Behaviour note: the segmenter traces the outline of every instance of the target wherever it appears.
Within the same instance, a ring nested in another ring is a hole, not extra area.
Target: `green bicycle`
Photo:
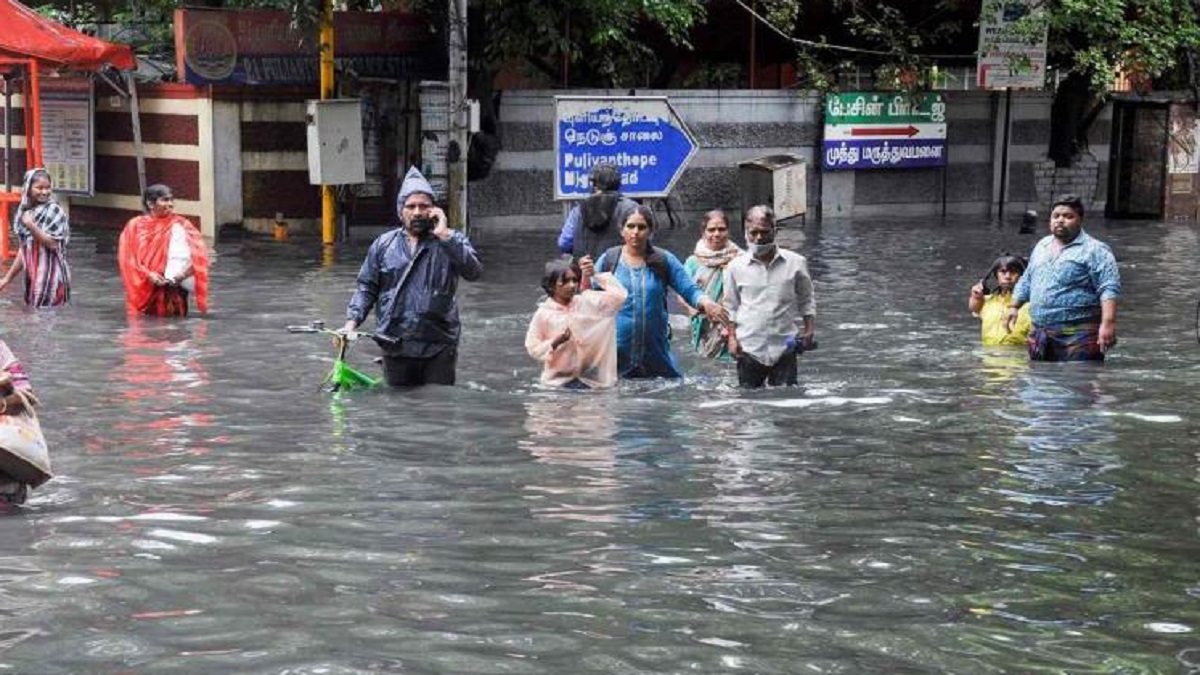
[[[291,325],[287,327],[288,333],[308,333],[327,334],[333,337],[336,351],[333,367],[321,385],[322,390],[333,392],[375,387],[381,384],[382,380],[366,374],[350,366],[346,361],[346,355],[352,341],[344,332],[328,329],[323,321],[315,320],[306,325]],[[362,331],[354,331],[357,335],[372,338],[381,342],[393,344],[398,341],[390,336]]]

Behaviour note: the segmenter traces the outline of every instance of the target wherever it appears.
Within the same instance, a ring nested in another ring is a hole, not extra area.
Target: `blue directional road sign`
[[[632,197],[666,197],[698,148],[693,136],[665,97],[580,97],[556,96],[555,144],[555,199],[579,199],[590,195],[588,177],[592,167],[599,162],[613,163],[621,172],[623,194]]]

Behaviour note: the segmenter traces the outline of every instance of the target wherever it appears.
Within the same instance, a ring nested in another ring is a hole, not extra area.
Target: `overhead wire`
[[[789,35],[764,16],[760,14],[742,0],[734,0],[735,3],[741,7],[758,21],[786,40],[796,45],[818,49],[879,56],[892,56],[896,52],[840,45],[803,39]],[[924,58],[948,60],[953,59],[976,59],[976,53],[969,54],[915,54]]]

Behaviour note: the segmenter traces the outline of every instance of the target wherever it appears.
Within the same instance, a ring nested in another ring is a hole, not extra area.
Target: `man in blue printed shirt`
[[[1082,231],[1084,206],[1076,195],[1063,195],[1054,202],[1050,218],[1050,235],[1038,242],[1031,254],[1028,267],[1015,288],[1007,316],[1009,330],[1015,325],[1019,308],[1026,302],[1031,302],[1030,314],[1035,327],[1028,343],[1030,359],[1048,361],[1102,361],[1106,351],[1116,343],[1117,298],[1120,294],[1120,279],[1115,257],[1108,246]]]

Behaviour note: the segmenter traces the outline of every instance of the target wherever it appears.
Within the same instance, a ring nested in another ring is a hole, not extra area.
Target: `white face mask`
[[[774,252],[776,245],[774,242],[762,244],[747,242],[746,245],[748,253],[754,257],[766,256]]]

